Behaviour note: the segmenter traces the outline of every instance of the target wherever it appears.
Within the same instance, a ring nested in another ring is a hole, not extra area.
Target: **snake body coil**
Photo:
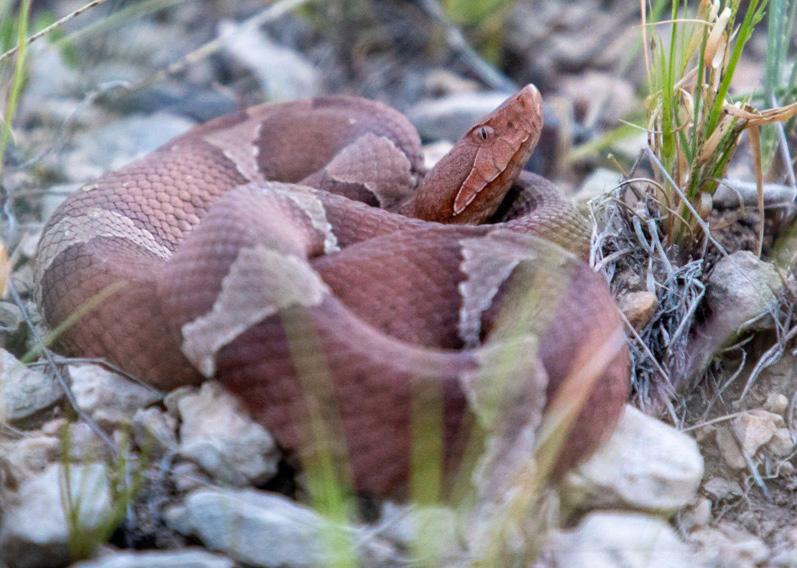
[[[588,244],[589,226],[546,180],[521,171],[541,131],[541,102],[537,90],[529,85],[473,127],[429,173],[423,173],[419,135],[400,113],[379,103],[351,97],[332,97],[259,106],[203,124],[149,155],[71,194],[47,223],[37,254],[38,303],[48,324],[54,327],[77,313],[81,316],[60,338],[68,352],[107,359],[162,389],[214,378],[235,394],[285,449],[307,457],[320,446],[316,421],[326,419],[339,434],[326,437],[326,448],[343,455],[357,490],[380,497],[403,494],[411,466],[413,422],[423,410],[441,417],[442,451],[447,471],[455,469],[463,453],[481,399],[491,381],[507,379],[504,415],[510,420],[502,436],[517,436],[527,407],[566,404],[585,394],[556,466],[561,471],[588,455],[613,426],[626,398],[629,383],[628,360],[617,310],[605,283],[577,258]]]

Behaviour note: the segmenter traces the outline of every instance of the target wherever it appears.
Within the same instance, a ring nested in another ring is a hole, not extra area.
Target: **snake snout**
[[[541,112],[542,102],[542,97],[539,91],[535,85],[531,83],[529,83],[520,90],[516,96],[516,99],[525,107],[534,112]]]

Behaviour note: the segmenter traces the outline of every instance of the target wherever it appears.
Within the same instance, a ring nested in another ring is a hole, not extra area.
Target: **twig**
[[[118,450],[115,443],[109,435],[89,416],[85,412],[79,405],[66,378],[62,372],[60,367],[56,362],[51,352],[45,345],[41,336],[33,323],[29,313],[20,296],[12,279],[9,279],[7,287],[13,302],[17,305],[36,344],[41,346],[41,350],[60,386],[67,400],[81,420],[87,424],[94,434],[98,436],[109,449],[114,458],[118,458]]]
[[[797,326],[795,326],[780,340],[767,350],[759,359],[751,373],[739,398],[741,400],[746,396],[762,371],[776,362],[784,352],[786,344],[797,335]]]
[[[103,358],[83,357],[64,357],[56,354],[54,357],[55,362],[60,365],[81,364],[92,364],[100,366],[133,382],[149,390],[153,393],[162,393],[141,379],[129,373],[123,369]],[[36,366],[47,365],[48,361],[37,361],[28,364],[28,366]]]
[[[744,450],[735,433],[733,434],[740,449],[740,452],[746,464],[754,482],[762,492],[766,500],[771,503],[772,501],[772,497],[767,487],[751,457]]]
[[[77,9],[36,33],[27,38],[25,44],[29,45],[59,27],[90,9],[94,8],[106,2],[108,0],[93,0]],[[20,47],[18,44],[0,55],[0,63],[15,54]]]
[[[749,411],[745,410],[722,416],[706,421],[696,424],[690,426],[683,429],[682,432],[687,432],[695,430],[711,425],[723,422],[728,421],[741,416],[747,413]]]
[[[445,29],[447,42],[450,48],[458,53],[473,72],[488,86],[501,91],[512,92],[517,90],[517,84],[484,60],[468,43],[459,29],[447,19],[437,0],[420,0],[420,4],[423,10]]]

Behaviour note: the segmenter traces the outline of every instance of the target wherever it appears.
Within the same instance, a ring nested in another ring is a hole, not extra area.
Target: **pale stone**
[[[52,565],[53,559],[66,558],[69,552],[70,525],[65,510],[66,503],[73,503],[72,513],[75,517],[74,525],[82,531],[95,531],[113,521],[111,489],[105,465],[96,464],[70,465],[66,471],[61,463],[51,465],[38,475],[29,479],[23,483],[16,494],[14,504],[5,511],[2,536],[2,557],[14,558],[16,567],[21,568]],[[69,480],[69,494],[65,491],[67,475]]]
[[[209,381],[204,383],[199,390],[182,395],[176,401],[181,420],[179,454],[196,463],[216,480],[240,486],[263,483],[272,477],[277,471],[279,453],[270,434],[241,408],[238,402],[216,382]]]
[[[753,458],[761,447],[769,443],[778,431],[784,429],[785,423],[783,416],[761,409],[747,411],[731,420],[729,424],[718,429],[716,437],[717,445],[723,458],[732,468],[743,469],[748,465],[744,457]],[[782,439],[782,432],[774,446],[780,451],[785,451],[786,440]]]
[[[575,199],[581,202],[585,202],[605,195],[612,190],[618,187],[621,182],[622,175],[615,170],[604,168],[597,168],[586,177],[576,192]]]
[[[745,412],[731,421],[731,426],[742,451],[750,457],[754,456],[761,447],[769,442],[779,427],[785,426],[782,416],[760,409]]]
[[[741,487],[737,482],[720,477],[713,477],[703,484],[703,490],[710,496],[716,500],[720,500],[728,498],[738,497],[743,495],[743,491]]]
[[[740,470],[746,468],[746,462],[740,448],[738,443],[734,437],[733,433],[729,427],[723,427],[716,430],[716,440],[717,446],[724,461],[733,469]]]
[[[49,376],[44,373],[25,366],[10,353],[0,348],[0,422],[7,422],[13,425],[31,426],[47,416],[48,410],[57,404],[63,397],[63,392],[55,378]]]
[[[158,457],[177,448],[177,421],[174,416],[157,408],[142,408],[137,411],[132,420],[133,436],[137,446],[147,455],[153,457]]]
[[[791,454],[795,449],[795,443],[792,437],[791,431],[787,428],[780,428],[775,431],[773,436],[766,447],[776,456],[781,457],[785,457]]]
[[[565,568],[683,568],[696,565],[688,546],[681,541],[671,526],[660,518],[639,513],[614,511],[588,513],[576,528],[557,535],[548,547],[554,557],[556,566]]]
[[[738,251],[718,261],[709,277],[707,291],[707,300],[715,317],[723,322],[723,328],[733,331],[737,328],[765,329],[771,326],[771,317],[766,317],[756,320],[777,303],[776,295],[782,286],[780,277],[772,264],[761,260],[749,251]]]
[[[685,530],[693,530],[694,528],[708,525],[711,520],[712,507],[712,503],[710,499],[703,497],[699,497],[693,505],[684,511],[681,517],[680,526]]]
[[[199,489],[186,496],[183,505],[167,510],[166,521],[169,526],[183,534],[197,536],[208,549],[222,552],[237,561],[251,566],[264,567],[311,567],[327,565],[331,557],[330,542],[340,542],[339,546],[353,547],[361,536],[353,529],[334,524],[320,516],[315,512],[280,495],[248,490]]]
[[[768,394],[764,407],[767,410],[776,414],[783,416],[789,405],[789,400],[784,394],[773,392]]]
[[[619,307],[630,323],[636,330],[641,330],[650,320],[654,314],[658,306],[658,301],[656,295],[647,291],[638,291],[625,294],[619,299]]]
[[[715,566],[725,568],[756,568],[769,557],[769,549],[761,539],[747,532],[726,524],[722,524],[717,528],[704,527],[689,534],[689,541],[694,544],[697,551],[697,557],[708,566]]]
[[[72,391],[80,407],[99,424],[110,429],[129,423],[136,411],[162,399],[162,393],[150,387],[137,383],[98,365],[73,365],[68,369],[72,380]]]
[[[584,508],[617,507],[671,513],[686,505],[694,498],[703,474],[703,459],[693,438],[627,405],[615,431],[609,440],[586,462],[565,477],[563,488],[564,498]]]
[[[234,568],[234,562],[230,559],[198,549],[184,549],[180,550],[156,551],[121,551],[109,553],[98,558],[73,564],[71,568]]]

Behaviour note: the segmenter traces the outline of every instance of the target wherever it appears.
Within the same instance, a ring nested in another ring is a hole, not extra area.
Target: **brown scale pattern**
[[[479,226],[440,225],[398,215],[322,191],[268,184],[247,184],[242,167],[202,136],[260,120],[259,139],[240,141],[236,156],[256,149],[261,171],[282,181],[309,181],[334,191],[341,185],[327,176],[325,165],[365,132],[386,137],[407,156],[413,175],[422,175],[418,134],[399,113],[382,105],[348,97],[329,98],[256,107],[203,125],[141,160],[72,195],[53,216],[45,230],[39,250],[40,305],[49,325],[58,325],[111,284],[123,282],[125,287],[77,321],[63,336],[63,344],[71,353],[104,357],[163,389],[203,379],[182,352],[188,327],[212,313],[245,251],[266,250],[303,277],[301,284],[319,292],[319,298],[271,310],[268,284],[254,280],[242,288],[247,311],[265,309],[263,318],[219,345],[211,355],[215,376],[269,428],[283,447],[310,458],[321,443],[309,431],[315,411],[334,415],[328,449],[348,466],[356,490],[378,496],[404,496],[412,448],[411,407],[421,397],[427,412],[442,410],[446,472],[455,471],[472,421],[461,380],[479,371],[480,349],[464,350],[459,336],[460,284],[464,281],[462,240],[483,238],[499,230],[540,235],[582,253],[590,231],[573,207],[537,177],[522,175],[514,192],[519,198],[503,212],[512,220]],[[605,284],[582,263],[522,234],[519,242],[532,253],[551,254],[567,267],[567,283],[532,259],[521,261],[482,317],[483,340],[496,341],[489,333],[502,310],[519,311],[513,291],[533,285],[549,317],[529,324],[540,339],[540,357],[549,377],[549,400],[568,377],[582,348],[597,344],[623,328]],[[624,403],[628,387],[627,354],[623,346],[612,357],[569,436],[559,466],[561,470],[588,455],[610,430]],[[63,224],[93,211],[101,215],[80,238]],[[347,181],[342,191],[356,193],[373,202],[365,186]],[[323,255],[329,230],[342,250]],[[495,239],[496,251],[519,244],[504,236]],[[376,168],[381,156],[364,153],[362,166],[372,159]],[[287,188],[296,193],[296,201],[284,195]],[[257,276],[263,267],[245,266]]]

